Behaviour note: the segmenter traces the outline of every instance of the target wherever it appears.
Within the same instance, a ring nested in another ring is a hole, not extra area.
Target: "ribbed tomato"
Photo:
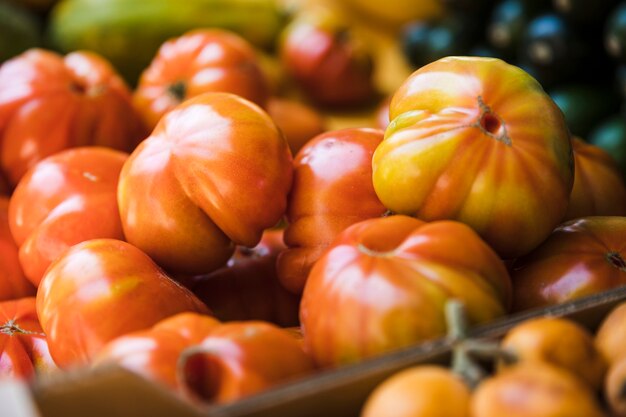
[[[125,164],[120,177],[118,199],[124,233],[128,241],[144,251],[161,266],[169,271],[193,275],[207,273],[225,264],[233,252],[235,245],[253,247],[259,242],[264,230],[278,223],[285,211],[292,178],[292,159],[288,144],[270,117],[258,106],[233,94],[221,93],[205,93],[185,102],[164,117],[151,135],[131,155]]]
[[[510,279],[504,264],[490,247],[468,226],[455,221],[440,221],[428,223],[406,216],[395,216],[366,220],[351,226],[341,233],[312,268],[305,287],[301,307],[301,318],[305,346],[319,365],[332,366],[355,362],[368,357],[444,335],[447,331],[443,305],[450,299],[458,299],[464,303],[470,323],[483,323],[501,316],[507,312],[511,297]]]
[[[69,247],[86,240],[100,238],[124,239],[117,202],[117,185],[120,172],[128,154],[115,150],[99,147],[81,147],[62,151],[39,162],[21,179],[12,196],[9,209],[11,231],[20,249],[19,256],[22,267],[29,280],[37,286],[50,263]]]
[[[459,220],[471,226],[504,258],[515,258],[528,252],[541,243],[562,220],[567,208],[574,175],[570,136],[562,113],[537,82],[522,70],[497,59],[470,57],[448,57],[424,66],[411,75],[393,96],[390,106],[390,124],[385,133],[385,139],[377,149],[373,159],[373,179],[376,192],[382,203],[393,212],[412,215],[427,221],[443,219]]]
[[[27,169],[43,158],[67,148],[90,145],[106,146],[121,150],[130,151],[144,138],[147,132],[132,105],[130,91],[108,62],[94,53],[86,52],[73,52],[64,57],[52,52],[34,49],[26,52],[4,63],[0,69],[0,144],[1,166],[10,184],[15,185]]]
[[[26,278],[19,262],[19,250],[10,231],[9,224],[9,200],[5,197],[0,197],[0,301],[15,299],[35,295],[36,289]]]
[[[286,288],[295,293],[301,293],[312,265],[336,236],[348,226],[363,220],[381,216],[387,211],[375,194],[371,178],[372,173],[371,162],[374,151],[382,139],[382,131],[373,129],[356,128],[328,132],[318,136],[307,143],[296,156],[294,163],[294,181],[289,198],[287,215],[289,222],[285,232],[285,242],[289,248],[279,255],[277,266],[280,280]]]

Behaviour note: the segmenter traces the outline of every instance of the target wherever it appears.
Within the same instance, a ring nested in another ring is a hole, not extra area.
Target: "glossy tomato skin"
[[[292,158],[286,141],[272,120],[261,108],[242,98],[226,93],[205,93],[189,100],[167,114],[148,138],[133,152],[122,170],[118,190],[118,199],[124,233],[128,241],[144,251],[166,270],[190,275],[207,273],[225,264],[233,252],[235,245],[254,246],[260,241],[263,230],[275,225],[284,214],[292,177]]]
[[[37,289],[26,279],[19,260],[19,249],[14,240],[9,227],[9,201],[7,197],[0,196],[0,301],[22,298],[35,295]]]
[[[471,226],[505,259],[521,256],[536,247],[561,221],[566,211],[573,182],[573,162],[569,133],[561,111],[533,78],[520,69],[497,59],[472,57],[447,57],[425,66],[413,73],[395,93],[390,104],[390,123],[385,133],[385,139],[377,149],[373,159],[373,181],[378,198],[393,212],[412,215],[427,221],[443,219],[458,220]]]
[[[47,335],[51,354],[57,364],[63,368],[88,364],[104,345],[115,338],[128,333],[148,328],[165,318],[186,311],[208,314],[209,309],[189,291],[168,277],[147,255],[128,243],[111,239],[96,239],[77,244],[67,251],[52,264],[41,281],[37,295],[37,311],[42,327]]]
[[[0,302],[0,377],[33,378],[36,374],[48,372],[57,368],[50,355],[46,338],[37,318],[35,298],[31,297]]]
[[[367,220],[351,226],[341,233],[311,269],[303,295],[301,306],[301,320],[306,348],[320,366],[336,366],[357,361],[426,340],[442,336],[446,333],[444,305],[448,299],[458,299],[464,303],[470,323],[483,323],[501,316],[507,312],[511,297],[510,279],[503,263],[492,250],[467,226],[459,222],[443,221],[428,223],[406,216],[397,216]]]
[[[376,97],[376,93],[373,81],[373,61],[372,56],[354,33],[330,14],[320,13],[297,19],[284,29],[280,46],[280,57],[283,66],[307,95],[318,104],[328,106],[352,106],[367,103]]]
[[[570,202],[564,220],[569,220],[589,216],[626,216],[626,186],[618,167],[612,157],[602,149],[596,146],[588,144],[575,136],[572,141],[573,145],[575,168],[575,175],[573,188],[570,197]]]
[[[108,148],[98,147],[80,147],[66,150],[44,159],[31,168],[20,181],[12,196],[9,208],[10,224],[11,230],[20,249],[19,256],[22,267],[29,280],[37,287],[47,268],[60,254],[73,245],[83,241],[98,238],[124,239],[117,202],[117,185],[120,172],[128,154]]]
[[[108,62],[92,52],[73,52],[64,57],[48,51],[33,49],[4,63],[0,71],[0,126],[1,166],[10,184],[15,185],[26,171],[39,160],[70,147],[93,145],[104,146],[126,151],[131,151],[146,134],[146,129],[132,106],[130,91]]]
[[[231,32],[215,29],[198,29],[168,41],[162,45],[150,65],[142,74],[133,97],[134,104],[141,114],[147,126],[154,128],[162,116],[185,100],[206,92],[227,92],[232,93],[264,106],[269,96],[269,86],[262,71],[253,47],[244,39]]]
[[[537,248],[526,256],[517,260],[513,265],[511,273],[514,286],[514,310],[518,311],[561,303],[626,284],[626,243],[623,238],[626,232],[626,217],[597,216],[577,219],[562,224]]]
[[[253,248],[238,247],[226,266],[200,278],[191,288],[195,295],[211,309],[217,318],[223,321],[244,320],[260,320],[270,322],[282,327],[299,326],[299,305],[300,297],[287,291],[281,284],[277,277],[276,264],[277,255],[286,248],[283,242],[283,229],[274,229],[265,231],[259,244]]]
[[[596,332],[595,343],[597,347],[601,352],[606,362],[611,365],[615,365],[617,362],[621,362],[623,358],[626,358],[626,353],[623,348],[626,341],[626,303],[621,303],[608,314],[604,319]]]
[[[294,181],[289,198],[287,217],[289,223],[285,231],[285,239],[288,249],[279,254],[277,266],[280,280],[287,289],[295,293],[302,293],[309,272],[313,264],[336,236],[348,226],[363,220],[381,216],[387,211],[375,194],[371,179],[372,172],[371,162],[374,151],[382,139],[382,131],[374,129],[354,128],[327,132],[318,136],[305,145],[297,155],[294,162]]]
[[[183,350],[204,340],[216,327],[220,325],[219,321],[210,316],[194,313],[181,313],[160,321],[150,329],[134,332],[119,337],[106,344],[94,360],[94,366],[100,366],[106,364],[113,363],[137,373],[147,378],[160,383],[173,390],[182,393],[179,380],[177,378],[177,366],[179,358]]]
[[[268,323],[259,321],[225,323],[213,330],[199,345],[184,352],[181,361],[181,379],[187,393],[190,397],[211,403],[227,403],[260,392],[273,386],[311,373],[314,369],[312,361],[304,352],[298,340],[286,331]]]
[[[286,138],[293,156],[310,140],[318,135],[323,133],[326,129],[325,121],[321,114],[313,108],[294,100],[285,99],[274,97],[269,100],[267,106],[268,113],[272,118],[284,134]]]

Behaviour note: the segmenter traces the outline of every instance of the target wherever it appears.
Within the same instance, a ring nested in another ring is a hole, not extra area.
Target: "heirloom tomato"
[[[592,390],[580,379],[569,371],[554,366],[544,362],[520,363],[496,375],[483,381],[473,393],[471,401],[471,415],[479,417],[605,417]]]
[[[626,221],[626,217],[605,217],[599,216],[576,219],[562,224],[537,248],[526,256],[515,261],[511,270],[514,289],[514,311],[542,307],[567,301],[620,286],[626,284]]]
[[[35,295],[36,289],[25,276],[20,264],[18,248],[11,233],[9,226],[9,200],[5,197],[0,197],[0,301],[20,298]]]
[[[312,361],[304,352],[299,342],[290,333],[271,324],[259,321],[225,323],[216,328],[197,346],[184,351],[181,357],[180,376],[187,394],[193,398],[212,403],[226,403],[261,391],[276,385],[310,373],[314,370]]]
[[[268,101],[267,108],[268,113],[284,134],[294,156],[309,140],[325,131],[325,122],[322,116],[314,109],[304,104],[297,101],[278,98],[272,98]]]
[[[259,242],[264,229],[274,226],[284,214],[292,178],[292,159],[288,144],[270,117],[258,106],[233,94],[223,93],[206,93],[186,101],[163,117],[152,134],[131,155],[123,167],[118,188],[118,200],[125,237],[168,271],[191,275],[207,273],[225,264],[233,252],[235,245],[254,246]]]
[[[197,29],[164,43],[147,69],[143,71],[133,98],[136,107],[142,115],[147,126],[154,128],[161,117],[187,99],[206,92],[227,92],[232,93],[264,106],[269,94],[269,87],[252,46],[246,40],[232,32],[216,29]]]
[[[373,391],[368,398],[361,413],[361,417],[469,417],[470,390],[461,378],[449,370],[436,366],[421,366],[407,369],[396,374],[386,380]]]
[[[208,314],[209,310],[188,290],[169,278],[148,256],[130,244],[112,239],[96,239],[80,243],[72,247],[53,262],[42,279],[37,294],[37,311],[42,327],[47,335],[51,354],[58,366],[65,368],[89,363],[105,344],[119,336],[135,331],[146,329],[163,319],[178,313],[188,311]]]
[[[373,129],[354,128],[329,132],[319,135],[306,144],[297,155],[294,162],[294,182],[289,196],[287,216],[289,223],[285,232],[285,239],[288,249],[279,254],[277,267],[280,280],[286,288],[295,293],[301,293],[312,265],[335,237],[348,226],[363,220],[382,216],[387,210],[380,202],[374,191],[371,179],[371,161],[373,152],[382,139],[382,131]]]
[[[443,221],[428,223],[406,216],[398,215],[368,220],[350,226],[337,237],[311,269],[304,291],[301,306],[301,319],[305,346],[319,365],[334,366],[353,362],[399,348],[445,335],[447,329],[444,311],[446,300],[457,299],[464,303],[470,324],[483,323],[501,316],[507,312],[511,297],[510,279],[504,264],[490,247],[469,227],[459,222]]]
[[[261,242],[253,248],[238,246],[234,254],[225,266],[199,278],[191,287],[195,295],[211,309],[217,318],[224,321],[241,320],[261,320],[270,322],[283,327],[295,326],[299,325],[299,305],[300,297],[287,291],[278,280],[276,268],[276,260],[278,255],[285,247],[283,240],[283,231],[278,229],[264,231]]]
[[[575,136],[572,141],[573,145],[575,169],[574,183],[567,212],[565,216],[565,220],[589,216],[626,216],[626,186],[618,167],[612,157],[602,149],[596,146],[588,144]]]
[[[606,316],[596,332],[596,337],[595,341],[596,345],[603,355],[606,361],[612,365],[626,357],[626,352],[623,347],[626,346],[626,303],[622,303],[611,311],[609,315]]]
[[[376,150],[373,159],[373,181],[376,192],[383,204],[393,212],[412,215],[427,221],[446,219],[457,220],[469,225],[504,258],[514,258],[528,252],[542,242],[561,221],[566,211],[574,176],[570,136],[561,111],[534,79],[522,70],[498,59],[471,57],[448,57],[429,64],[414,72],[394,94],[390,106],[390,124],[386,130],[384,140]]]
[[[105,146],[130,152],[145,135],[146,130],[139,116],[133,108],[129,89],[106,60],[91,52],[73,52],[64,57],[48,51],[34,49],[26,52],[4,63],[0,69],[0,163],[11,185],[15,185],[27,169],[43,158],[70,147],[92,145]]]
[[[128,154],[107,148],[97,147],[81,147],[66,150],[46,158],[35,165],[22,177],[10,200],[9,213],[10,227],[16,242],[20,247],[19,257],[23,270],[30,281],[37,287],[47,268],[60,254],[73,245],[83,241],[98,238],[124,239],[117,202],[116,192],[119,175]]]
[[[33,377],[38,373],[44,373],[57,368],[50,355],[45,335],[37,319],[35,297],[29,297],[9,301],[0,302],[0,377],[19,377],[27,379]]]
[[[183,350],[204,340],[212,330],[219,326],[220,322],[210,316],[193,313],[180,313],[155,324],[152,328],[127,334],[114,339],[103,347],[94,360],[94,366],[99,366],[111,363],[121,366],[147,378],[163,384],[176,391],[181,392],[180,382],[177,378],[177,367],[179,358]]]
[[[604,387],[605,398],[610,407],[611,411],[613,412],[612,417],[622,417],[626,416],[626,358],[622,358],[622,359],[611,365],[607,374]]]

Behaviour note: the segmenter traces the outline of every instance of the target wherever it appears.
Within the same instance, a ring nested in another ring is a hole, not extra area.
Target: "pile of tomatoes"
[[[132,92],[108,62],[93,52],[78,51],[65,56],[39,49],[29,50],[0,66],[0,162],[3,196],[0,202],[0,367],[2,374],[34,379],[38,374],[116,363],[168,387],[186,399],[212,403],[229,402],[320,370],[341,366],[447,334],[445,306],[451,300],[461,302],[470,325],[487,322],[512,312],[558,303],[626,284],[626,185],[610,154],[572,137],[562,113],[536,80],[521,69],[494,58],[448,57],[423,66],[403,82],[388,103],[388,123],[328,131],[316,108],[275,96],[264,66],[252,46],[235,34],[215,29],[198,29],[164,43]],[[296,20],[284,32],[279,53],[282,68],[315,106],[349,106],[377,102],[370,60],[356,41],[325,18]]]

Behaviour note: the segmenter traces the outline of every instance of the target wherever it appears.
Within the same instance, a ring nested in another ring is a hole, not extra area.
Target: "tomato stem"
[[[186,85],[184,81],[177,81],[169,86],[167,90],[168,93],[172,96],[178,101],[181,102],[185,99],[186,95]]]
[[[12,319],[9,319],[4,325],[0,326],[0,334],[5,334],[10,336],[14,336],[16,334],[32,335],[45,336],[45,334],[38,332],[31,331],[23,329]]]
[[[483,101],[482,96],[478,96],[477,99],[479,107],[481,111],[480,116],[474,126],[480,129],[484,134],[501,142],[508,146],[512,145],[511,139],[508,134],[504,121]]]
[[[622,257],[620,253],[616,252],[609,252],[606,256],[607,261],[613,266],[620,270],[624,272],[626,272],[626,262]]]

